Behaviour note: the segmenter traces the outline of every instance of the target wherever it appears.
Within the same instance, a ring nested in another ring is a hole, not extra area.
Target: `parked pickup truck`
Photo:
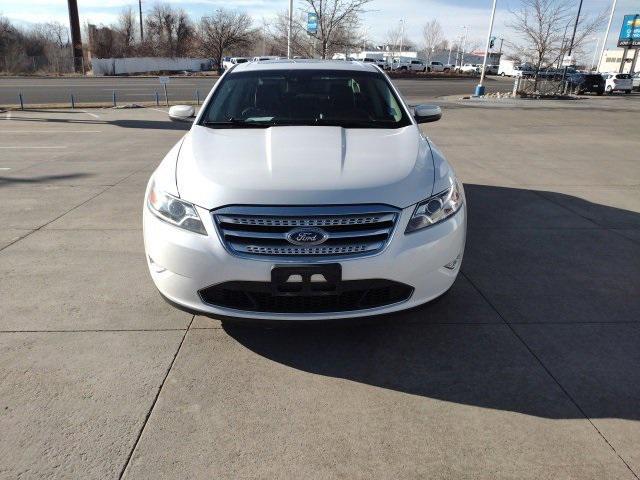
[[[449,67],[444,65],[442,62],[432,61],[427,63],[427,72],[447,72],[451,69]]]

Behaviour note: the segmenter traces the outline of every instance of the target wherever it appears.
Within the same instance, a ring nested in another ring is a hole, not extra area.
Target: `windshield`
[[[261,71],[230,73],[217,88],[199,124],[215,128],[255,128],[290,125],[328,125],[349,128],[398,128],[412,124],[385,77],[378,72],[314,70],[265,70]]]

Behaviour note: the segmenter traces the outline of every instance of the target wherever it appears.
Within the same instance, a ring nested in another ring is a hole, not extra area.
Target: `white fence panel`
[[[175,58],[153,57],[136,57],[134,58],[115,58],[101,59],[93,58],[91,62],[94,75],[113,75],[152,72],[167,71],[198,71],[212,69],[213,62],[209,59],[193,58]]]

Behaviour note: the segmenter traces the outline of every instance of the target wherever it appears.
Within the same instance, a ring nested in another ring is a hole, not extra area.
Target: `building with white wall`
[[[618,72],[621,64],[624,60],[624,64],[622,73],[631,73],[634,66],[634,57],[639,49],[630,49],[628,50],[625,58],[623,59],[624,53],[624,48],[616,48],[614,49],[609,49],[605,50],[598,66],[598,72]],[[636,58],[635,65],[636,63],[634,71],[638,71],[638,61]]]

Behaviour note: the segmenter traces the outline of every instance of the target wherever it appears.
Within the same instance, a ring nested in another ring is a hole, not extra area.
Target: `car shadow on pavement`
[[[568,195],[530,190],[465,184],[470,207],[467,246],[461,274],[449,293],[441,299],[410,311],[377,317],[372,321],[264,325],[223,322],[223,329],[244,347],[268,359],[299,370],[445,401],[550,418],[619,418],[640,420],[640,262],[640,214],[601,205]]]
[[[52,123],[59,123],[79,125],[112,125],[117,127],[126,128],[161,130],[180,130],[187,131],[191,127],[191,123],[185,122],[175,122],[168,119],[166,121],[160,120],[138,120],[134,119],[116,120],[85,119],[67,118],[45,118],[37,117],[13,116],[10,121],[13,122],[29,122]]]

